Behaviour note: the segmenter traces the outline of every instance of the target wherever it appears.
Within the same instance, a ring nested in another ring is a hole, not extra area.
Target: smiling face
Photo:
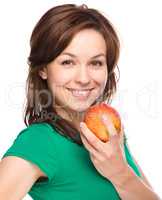
[[[92,29],[86,29],[77,33],[74,37],[71,42],[63,52],[56,58],[44,68],[44,70],[40,72],[40,76],[44,79],[47,79],[48,86],[52,93],[54,101],[53,103],[54,107],[59,104],[59,109],[64,109],[73,112],[83,112],[103,93],[107,80],[107,74],[106,51],[106,46],[105,41],[102,35],[98,32]]]

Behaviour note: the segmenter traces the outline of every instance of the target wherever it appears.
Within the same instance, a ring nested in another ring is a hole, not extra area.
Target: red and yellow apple
[[[121,119],[119,113],[114,108],[107,104],[102,102],[102,103],[92,106],[87,110],[84,116],[84,120],[83,120],[86,124],[89,129],[102,141],[105,142],[109,141],[109,135],[110,135],[109,131],[104,124],[102,120],[102,115],[104,115],[108,117],[112,122],[118,134],[120,134],[121,130]]]

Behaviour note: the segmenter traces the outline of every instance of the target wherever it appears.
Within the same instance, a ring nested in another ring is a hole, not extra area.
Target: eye
[[[65,60],[61,62],[61,65],[70,65],[75,63],[71,60]]]
[[[103,64],[103,62],[98,60],[95,60],[91,62],[92,65],[97,66],[102,66]]]

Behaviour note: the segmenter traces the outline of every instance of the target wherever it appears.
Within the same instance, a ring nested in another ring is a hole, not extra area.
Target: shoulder
[[[18,139],[24,137],[40,137],[38,138],[43,137],[50,137],[52,132],[54,132],[54,129],[47,123],[34,123],[23,129],[19,132],[16,139]]]
[[[7,150],[3,156],[2,158],[9,156],[15,156],[23,159],[35,165],[48,177],[50,181],[54,175],[56,171],[56,156],[57,158],[56,151],[55,139],[54,135],[55,135],[52,127],[46,123],[35,123],[20,131],[16,138],[12,144]]]
[[[23,129],[20,133],[27,132],[36,132],[43,133],[44,131],[48,131],[49,132],[53,131],[53,129],[48,123],[44,122],[40,123],[34,123],[30,125]]]
[[[53,128],[47,123],[34,123],[36,124],[32,124],[25,128],[20,131],[12,143],[8,151],[13,152],[19,152],[19,153],[24,151],[26,153],[31,153],[32,155],[32,152],[38,153],[42,151],[52,151],[53,146],[55,146],[55,136]]]

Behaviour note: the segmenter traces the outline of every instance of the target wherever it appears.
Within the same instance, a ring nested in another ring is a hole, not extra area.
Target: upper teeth
[[[76,96],[87,96],[89,94],[90,90],[71,90],[72,94]]]

